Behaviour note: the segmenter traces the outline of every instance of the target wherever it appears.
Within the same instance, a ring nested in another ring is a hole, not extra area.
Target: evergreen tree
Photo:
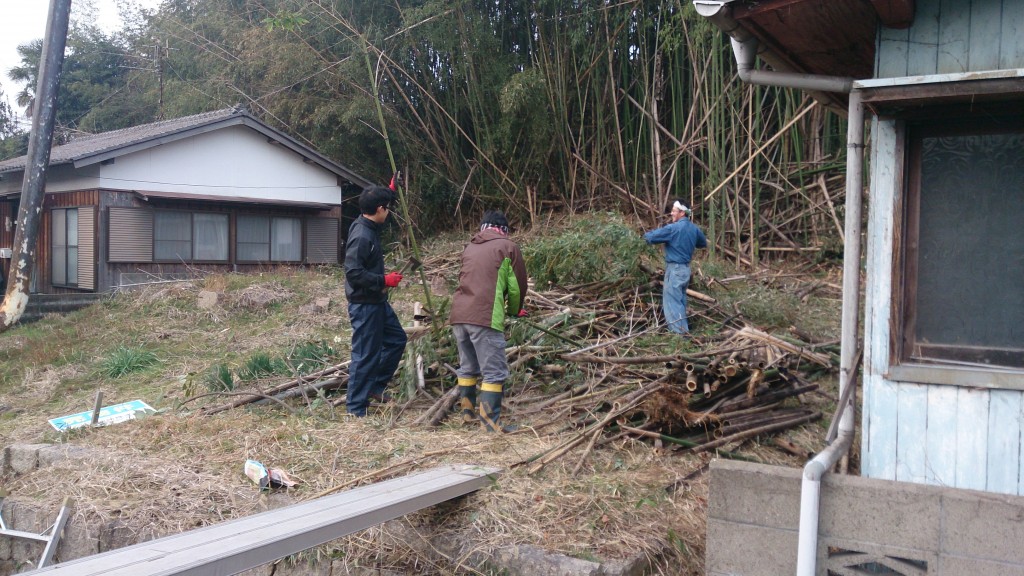
[[[27,149],[27,135],[19,127],[16,113],[9,103],[0,84],[0,161],[25,154]]]

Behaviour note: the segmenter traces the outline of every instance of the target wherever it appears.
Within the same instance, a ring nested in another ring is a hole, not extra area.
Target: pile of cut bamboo
[[[652,293],[657,290],[657,281],[630,288],[612,282],[529,293],[531,317],[511,320],[510,329],[521,333],[506,351],[512,376],[506,386],[507,419],[537,433],[556,434],[566,439],[550,450],[519,463],[534,472],[581,446],[585,448],[573,472],[578,472],[593,449],[615,440],[630,437],[669,447],[674,454],[713,451],[722,456],[742,458],[724,449],[761,435],[773,434],[822,418],[820,411],[807,407],[802,395],[818,388],[807,380],[812,373],[832,371],[839,362],[834,345],[809,343],[792,337],[767,334],[733,315],[714,319],[723,327],[718,335],[701,343],[706,351],[682,355],[670,346],[669,353],[646,355],[638,339],[662,331]],[[417,385],[407,387],[403,405],[392,413],[393,420],[418,425],[440,425],[452,414],[456,399],[454,347],[448,330],[432,331],[417,328],[411,340],[429,336],[417,350],[429,347],[436,356],[426,361],[415,351],[407,353],[406,363],[416,357]],[[231,392],[232,400],[200,409],[202,414],[213,414],[255,402],[289,406],[288,400],[301,397],[312,411],[311,397],[324,396],[333,407],[343,404],[349,362],[345,362],[260,390]],[[691,290],[691,305],[696,315],[709,319],[718,309],[715,299]]]
[[[801,377],[801,369],[810,365],[825,369],[833,368],[835,360],[831,355],[813,350],[808,346],[781,339],[750,327],[743,327],[706,354],[683,357],[611,358],[585,354],[566,354],[564,358],[589,363],[602,363],[620,367],[664,360],[665,374],[631,372],[649,381],[603,387],[593,382],[564,394],[559,398],[524,407],[527,414],[543,408],[572,406],[562,416],[581,414],[573,423],[576,430],[566,441],[548,451],[521,462],[532,474],[580,445],[587,445],[573,473],[580,470],[587,456],[594,447],[613,440],[628,437],[650,440],[663,446],[671,445],[673,452],[694,453],[713,450],[721,456],[744,459],[739,455],[720,448],[766,434],[773,434],[820,419],[821,411],[803,407],[801,395],[819,388]],[[602,374],[600,380],[621,382],[622,378],[612,374],[614,369]],[[783,447],[789,454],[800,449]],[[797,405],[787,402],[795,397]]]

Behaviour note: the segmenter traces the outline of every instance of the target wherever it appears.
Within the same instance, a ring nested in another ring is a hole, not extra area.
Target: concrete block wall
[[[817,573],[854,573],[857,566],[866,573],[949,576],[1000,574],[1006,576],[1024,576],[1024,497],[925,485],[828,474],[822,482]],[[713,576],[776,576],[795,573],[799,522],[801,470],[723,460],[712,464],[707,526],[706,573]]]

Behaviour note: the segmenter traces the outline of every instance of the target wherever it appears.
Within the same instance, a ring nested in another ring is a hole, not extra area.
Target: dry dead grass
[[[704,464],[702,458],[674,456],[629,438],[593,453],[579,476],[570,474],[580,454],[571,454],[532,476],[516,464],[556,446],[562,436],[535,434],[528,430],[510,435],[485,434],[476,429],[447,426],[432,428],[408,426],[411,413],[396,418],[396,410],[386,409],[361,420],[283,417],[277,411],[236,411],[210,417],[168,413],[109,427],[70,434],[69,444],[89,446],[88,456],[13,479],[8,488],[20,498],[30,498],[46,509],[56,509],[65,495],[76,499],[75,521],[100,526],[115,521],[145,538],[168,534],[261,511],[272,505],[241,472],[247,457],[284,469],[303,480],[303,485],[287,492],[299,501],[383,469],[391,470],[373,481],[447,463],[471,463],[505,469],[495,484],[454,505],[413,515],[404,520],[404,530],[413,530],[427,540],[442,532],[489,556],[492,550],[516,544],[532,544],[573,556],[594,559],[629,558],[642,553],[661,563],[664,574],[698,574],[702,555],[706,486],[702,477],[673,492],[665,489]],[[420,547],[402,545],[403,536],[379,527],[320,550],[321,555],[342,547],[347,561],[365,566],[384,562],[393,565],[429,564],[441,574],[456,569],[423,555]],[[392,553],[381,555],[381,542],[391,542]],[[665,558],[665,549],[678,550]]]
[[[199,402],[178,410],[176,403],[185,399],[182,383],[201,374],[214,362],[238,363],[253,351],[286,350],[298,341],[339,338],[336,344],[347,359],[348,327],[338,277],[311,273],[252,280],[239,288],[237,279],[212,274],[197,282],[160,286],[125,295],[95,315],[108,335],[82,344],[80,364],[26,366],[17,386],[0,387],[0,404],[19,406],[20,412],[0,422],[4,443],[56,441],[89,448],[88,456],[4,481],[8,492],[54,510],[66,495],[77,500],[74,522],[102,525],[115,521],[143,537],[167,534],[258,512],[291,499],[302,500],[384,470],[374,481],[445,463],[472,463],[505,469],[494,485],[459,501],[403,518],[398,530],[392,523],[365,531],[310,553],[357,565],[387,567],[405,573],[444,574],[477,573],[465,565],[467,557],[448,558],[432,544],[448,538],[484,554],[514,544],[530,544],[581,558],[600,560],[650,556],[658,574],[702,574],[703,567],[708,455],[681,455],[668,447],[625,437],[588,450],[577,448],[531,475],[525,462],[565,441],[575,430],[560,420],[548,425],[556,411],[516,413],[533,382],[519,383],[508,406],[510,420],[524,426],[516,435],[494,435],[449,424],[433,428],[411,424],[431,403],[424,398],[408,406],[395,405],[358,420],[345,419],[325,401],[310,407],[299,401],[291,415],[273,406],[231,410],[214,416],[198,416]],[[107,405],[140,397],[165,412],[141,420],[59,436],[45,423],[46,418],[86,409],[96,388],[105,389]],[[106,348],[128,338],[162,349],[162,373],[137,376],[140,388],[129,382],[92,382],[88,362],[102,356]],[[304,481],[283,498],[259,492],[241,470],[249,458],[286,470]],[[747,443],[723,447],[766,463],[799,466],[804,462],[767,444]],[[809,451],[821,449],[821,428],[808,426],[784,435]],[[428,280],[435,289],[449,285],[440,269],[455,273],[450,255],[436,259]],[[14,354],[34,342],[26,335],[0,335],[0,354]],[[201,289],[224,293],[224,303],[210,311],[194,305]],[[317,314],[299,309],[323,294],[334,299],[327,313]],[[683,417],[663,398],[649,411],[667,420]],[[412,318],[412,298],[393,297],[400,318]],[[823,393],[805,400],[826,408],[829,396]]]

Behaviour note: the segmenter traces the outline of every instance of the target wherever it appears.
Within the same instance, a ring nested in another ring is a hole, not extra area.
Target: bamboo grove
[[[78,21],[68,61],[89,53],[89,39],[121,54],[119,83],[63,119],[65,129],[95,132],[123,127],[117,123],[169,118],[241,103],[269,123],[285,130],[372,179],[385,180],[392,172],[375,106],[381,102],[394,159],[405,172],[411,196],[409,217],[423,233],[469,223],[487,208],[504,208],[519,222],[537,224],[550,214],[613,210],[633,215],[645,226],[654,226],[675,196],[690,204],[716,249],[740,263],[750,264],[774,255],[801,253],[818,257],[841,251],[845,121],[799,92],[743,85],[737,78],[727,38],[696,15],[689,0],[166,0],[155,13],[144,13],[109,39]],[[107,86],[112,64],[105,62]]]

